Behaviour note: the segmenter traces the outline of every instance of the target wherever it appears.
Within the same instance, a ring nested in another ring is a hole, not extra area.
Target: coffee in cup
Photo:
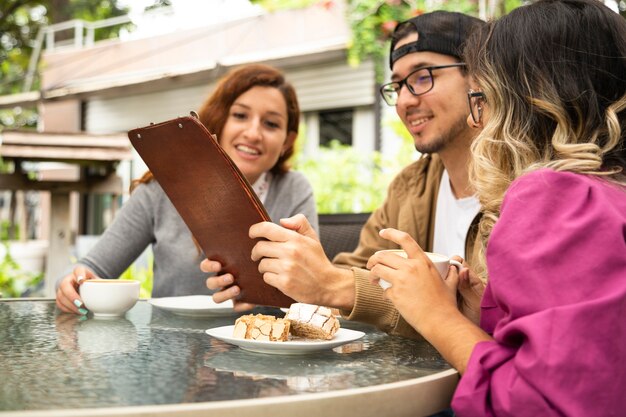
[[[429,252],[425,252],[425,253],[434,265],[437,270],[443,279],[447,274],[449,266],[452,265],[456,266],[459,271],[463,268],[461,263],[446,256],[441,254]],[[405,251],[401,249],[391,249],[378,251],[375,253],[385,252],[389,253],[393,253],[404,258],[408,257]],[[383,279],[379,279],[379,285],[384,289],[391,287],[391,284]]]

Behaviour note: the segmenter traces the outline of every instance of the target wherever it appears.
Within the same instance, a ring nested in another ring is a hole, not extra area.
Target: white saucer
[[[215,303],[210,295],[192,295],[190,296],[168,297],[148,299],[148,302],[155,307],[172,312],[178,315],[196,317],[207,317],[226,316],[234,314],[234,312],[232,300],[228,300],[222,303]]]
[[[229,325],[206,330],[207,334],[220,340],[240,347],[246,350],[259,353],[289,355],[297,355],[330,349],[358,340],[364,336],[364,332],[340,328],[332,339],[328,340],[295,339],[283,342],[258,341],[246,339],[233,338],[234,325]]]

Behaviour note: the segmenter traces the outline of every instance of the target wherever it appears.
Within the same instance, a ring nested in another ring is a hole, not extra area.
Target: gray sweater
[[[136,188],[96,244],[79,263],[89,268],[98,276],[104,278],[118,278],[150,244],[154,255],[154,275],[152,297],[178,296],[196,294],[211,294],[204,282],[209,275],[200,271],[199,266],[204,257],[194,243],[191,233],[158,183],[154,180]],[[300,213],[304,214],[315,229],[318,230],[318,221],[313,191],[309,181],[300,173],[291,171],[283,175],[273,177],[264,205],[273,222]]]

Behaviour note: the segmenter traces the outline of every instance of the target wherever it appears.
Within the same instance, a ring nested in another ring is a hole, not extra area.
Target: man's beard
[[[438,137],[429,143],[416,143],[415,147],[418,152],[430,154],[437,153],[444,149],[449,144],[459,137],[465,135],[465,131],[468,127],[465,119],[461,119]]]

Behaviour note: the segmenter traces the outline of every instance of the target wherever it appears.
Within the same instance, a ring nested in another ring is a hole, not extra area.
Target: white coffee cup
[[[463,267],[461,263],[446,256],[438,253],[425,252],[425,253],[434,265],[437,270],[442,278],[446,277],[450,265],[454,265],[460,271]],[[407,255],[405,251],[400,249],[391,249],[378,251],[375,253],[385,252],[389,253],[393,253],[404,258],[407,258]],[[390,288],[392,284],[383,279],[379,279],[379,285],[384,289]]]
[[[79,288],[79,293],[86,308],[94,314],[94,317],[101,317],[101,318],[122,316],[135,305],[139,297],[140,285],[139,281],[133,280],[107,279],[91,279],[83,282]]]

